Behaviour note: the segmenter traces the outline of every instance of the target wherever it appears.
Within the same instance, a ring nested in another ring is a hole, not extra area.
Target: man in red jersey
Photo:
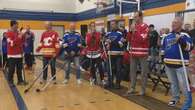
[[[56,72],[56,68],[55,64],[56,62],[56,58],[55,58],[59,52],[60,45],[59,44],[59,37],[58,33],[53,30],[52,29],[52,23],[50,22],[46,22],[45,25],[46,31],[42,34],[39,46],[37,49],[37,52],[41,52],[43,55],[43,67],[44,71],[43,76],[43,82],[41,82],[41,84],[46,82],[47,78],[47,72],[48,68],[45,68],[48,63],[50,63],[51,69],[51,73],[52,77],[55,76]],[[54,84],[56,84],[56,77],[54,77],[53,82],[54,80]]]
[[[102,85],[105,85],[104,76],[102,65],[101,52],[102,48],[101,50],[101,34],[100,32],[96,32],[95,22],[91,22],[90,24],[90,28],[91,32],[89,33],[87,33],[86,38],[86,45],[87,55],[86,55],[89,60],[90,58],[90,64],[91,68],[90,72],[91,72],[90,84],[93,85],[95,83],[96,83],[96,68],[97,67],[99,70],[100,75],[102,83]],[[95,68],[95,64],[96,66]]]
[[[22,33],[21,34],[18,30],[18,22],[14,20],[10,21],[10,23],[11,29],[6,33],[7,39],[7,53],[9,65],[8,70],[9,68],[8,79],[10,86],[14,86],[13,75],[14,77],[15,67],[16,69],[18,81],[17,85],[23,85],[25,84],[23,79],[22,76],[22,60],[23,48],[22,50],[23,45],[23,41],[24,41]]]
[[[139,12],[136,12],[134,18],[135,16],[135,23],[132,24],[131,30],[128,34],[129,42],[131,46],[130,53],[131,60],[130,69],[130,76],[131,80],[130,89],[128,92],[129,94],[133,94],[135,93],[136,79],[136,69],[138,66],[139,63],[141,66],[141,79],[142,85],[140,95],[145,95],[145,91],[147,82],[148,66],[147,60],[148,56],[149,43],[148,34],[149,29],[147,24],[143,23],[143,14],[141,11],[137,11]]]

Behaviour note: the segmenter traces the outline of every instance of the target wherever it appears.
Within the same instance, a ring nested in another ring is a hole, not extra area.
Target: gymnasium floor
[[[18,110],[18,106],[24,110],[28,109],[29,110],[109,110],[165,110],[176,110],[178,109],[167,107],[166,103],[170,96],[164,96],[165,89],[159,86],[155,92],[151,92],[151,86],[150,81],[148,85],[147,96],[141,97],[143,96],[132,96],[128,97],[124,96],[125,92],[126,92],[128,83],[126,82],[122,83],[123,87],[120,91],[112,90],[106,90],[98,86],[90,86],[88,81],[84,80],[80,86],[76,84],[75,76],[71,74],[71,81],[66,85],[61,83],[63,80],[64,75],[64,71],[58,68],[57,71],[58,74],[57,77],[58,84],[56,85],[51,84],[44,92],[38,93],[34,90],[41,87],[41,86],[38,82],[27,94],[23,94],[26,87],[22,86],[17,86],[17,90],[14,90],[14,92],[18,91],[20,94],[14,93],[13,94],[7,83],[4,76],[1,71],[0,78],[0,99],[2,99],[0,106],[0,110]],[[31,83],[34,78],[41,69],[42,68],[42,64],[40,60],[37,60],[34,67],[34,71],[26,71],[26,77],[27,81]],[[193,107],[191,110],[195,110],[195,103],[193,103]],[[141,88],[139,82],[138,84],[137,89]],[[18,96],[13,97],[17,94]],[[15,97],[16,99],[18,101],[15,101]],[[195,94],[192,95],[195,97]],[[182,105],[180,104],[178,107]]]

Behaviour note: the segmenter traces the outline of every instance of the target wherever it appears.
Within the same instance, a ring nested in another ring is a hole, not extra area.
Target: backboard
[[[101,13],[101,11],[113,8],[116,6],[116,1],[118,0],[96,0],[95,5],[96,3],[97,9],[97,13]]]

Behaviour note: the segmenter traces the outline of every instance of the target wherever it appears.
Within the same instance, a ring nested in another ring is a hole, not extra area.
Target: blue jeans
[[[66,64],[64,65],[66,66],[65,73],[65,79],[69,79],[70,78],[69,74],[70,76],[71,62],[75,62],[74,63],[76,67],[76,78],[79,79],[80,79],[80,72],[81,74],[80,69],[80,60],[79,56],[74,56],[76,57],[70,57],[66,59],[65,60]]]
[[[153,57],[156,56],[158,56],[158,51],[159,51],[157,47],[151,47],[149,50],[149,55]]]
[[[112,56],[111,54],[111,66],[112,72],[111,74],[109,63],[109,61],[107,61],[107,66],[108,76],[109,86],[113,86],[113,82],[115,76],[116,79],[116,84],[119,85],[120,85],[122,76],[121,69],[122,71],[121,67],[122,69],[122,56],[118,55]]]
[[[177,68],[171,68],[166,66],[166,73],[170,82],[171,82],[171,86],[172,100],[177,101],[180,99],[180,86],[181,88],[181,89],[185,97],[184,107],[185,105],[185,104],[190,106],[191,104],[190,105],[191,101],[190,103],[191,97],[189,96],[189,92],[187,88],[187,82],[184,74],[183,67]]]
[[[46,69],[45,66],[48,65],[48,63],[50,63],[51,71],[52,78],[54,76],[55,76],[56,72],[56,59],[54,58],[47,58],[43,57],[43,70],[45,68],[44,72],[43,73],[43,79],[46,80],[47,80],[48,70],[48,66]],[[56,78],[56,77],[54,77],[54,81]]]

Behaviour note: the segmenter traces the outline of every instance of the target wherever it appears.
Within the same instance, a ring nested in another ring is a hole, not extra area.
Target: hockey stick
[[[49,65],[52,59],[50,60],[49,60],[48,64],[44,67],[40,74],[35,78],[28,88],[27,87],[24,91],[25,95],[34,85],[42,75],[44,72],[44,71]]]
[[[27,83],[26,78],[24,67],[24,54],[22,57],[22,73],[24,84],[24,85],[28,85],[28,81]]]
[[[191,107],[192,103],[192,94],[190,88],[189,82],[188,79],[187,72],[185,64],[182,50],[180,44],[178,45],[179,47],[180,55],[182,62],[183,70],[185,78],[185,79],[187,86],[188,95],[186,101],[186,102],[183,106],[181,110],[187,110]]]
[[[56,76],[58,74],[55,74],[55,75],[51,77],[48,81],[42,88],[38,89],[36,89],[36,92],[41,92],[45,90],[51,83]],[[63,66],[64,67],[66,63],[62,64],[64,65],[55,73],[62,71],[60,70],[63,70]]]

